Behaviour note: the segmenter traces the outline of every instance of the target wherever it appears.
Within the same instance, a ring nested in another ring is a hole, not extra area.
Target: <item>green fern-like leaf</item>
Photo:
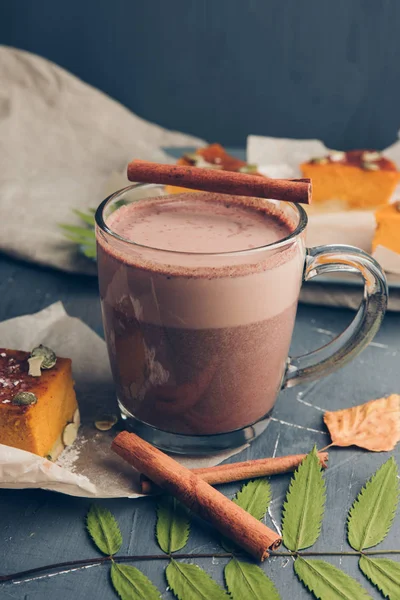
[[[84,244],[80,246],[81,251],[86,257],[91,259],[95,259],[97,255],[97,251],[95,243],[91,244],[93,245]]]
[[[295,560],[294,569],[297,576],[311,593],[312,592],[317,599],[324,600],[373,600],[370,596],[364,589],[359,582],[352,578],[336,567],[322,560],[306,560],[300,557]]]
[[[96,547],[103,553],[108,556],[112,556],[120,550],[122,543],[122,535],[118,523],[110,511],[94,503],[90,508],[86,518],[87,529]]]
[[[95,260],[97,255],[96,247],[95,226],[95,209],[90,208],[85,212],[75,209],[72,211],[83,223],[83,225],[60,224],[59,227],[63,230],[63,234],[65,238],[77,245],[80,252],[92,260]],[[115,210],[124,205],[129,204],[129,201],[125,200],[119,200],[121,201],[116,201],[110,209],[111,211]]]
[[[280,600],[280,596],[274,584],[264,572],[261,568],[254,564],[237,560],[233,558],[226,566],[224,570],[225,581],[229,592],[233,600],[264,600],[266,597],[269,600]]]
[[[324,511],[325,499],[325,483],[322,475],[322,471],[316,448],[314,448],[301,463],[292,478],[283,508],[284,512],[282,526],[283,543],[290,551],[297,551],[312,546],[319,537]]]
[[[268,480],[264,478],[254,480],[250,481],[243,486],[233,499],[233,502],[245,510],[257,519],[259,520],[263,519],[268,509],[269,504],[271,500],[271,489]]]
[[[92,240],[94,235],[94,230],[90,228],[78,226],[63,224],[59,226],[65,231],[67,235],[80,241]]]
[[[172,591],[178,600],[226,600],[230,598],[229,594],[222,588],[203,570],[198,565],[182,563],[171,560],[165,572],[168,583]]]
[[[383,464],[369,480],[358,495],[349,513],[348,520],[348,539],[351,546],[358,551],[377,545],[386,537],[394,518],[398,502],[399,492],[396,461],[391,457],[387,462]]]
[[[148,578],[139,570],[133,566],[117,564],[114,561],[111,567],[111,579],[114,589],[122,600],[161,600],[161,594]]]
[[[389,559],[381,558],[374,558],[365,556],[361,556],[359,563],[359,567],[366,577],[382,592],[383,596],[388,598],[391,600],[400,600],[400,563],[394,561]]]
[[[269,482],[266,478],[262,478],[250,481],[242,486],[242,487],[232,500],[236,504],[248,512],[257,519],[259,520],[263,519],[268,509],[269,504],[271,500],[271,490]],[[221,538],[221,544],[227,552],[233,552],[238,550],[238,548],[232,541],[225,537]]]
[[[158,501],[157,510],[156,537],[161,550],[166,553],[170,553],[175,552],[181,549],[186,545],[190,531],[190,521],[188,512],[174,497],[164,496]]]
[[[73,213],[77,215],[81,220],[90,226],[93,227],[95,226],[95,220],[94,213],[95,215],[95,210],[89,209],[90,210],[86,213],[76,209],[73,209]]]
[[[82,220],[83,224],[82,226],[78,225],[62,224],[59,225],[63,232],[64,237],[73,243],[77,245],[80,252],[92,260],[96,259],[95,219],[94,217],[95,211],[94,209],[89,209],[88,212],[83,212],[79,210],[73,210],[74,214],[78,216]]]

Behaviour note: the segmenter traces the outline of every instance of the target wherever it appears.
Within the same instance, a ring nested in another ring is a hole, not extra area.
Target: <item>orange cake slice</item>
[[[199,149],[192,153],[187,153],[177,160],[177,165],[195,166],[201,168],[210,168],[229,171],[249,173],[262,176],[261,174],[257,172],[257,167],[235,157],[226,152],[224,148],[219,143],[215,143]],[[166,186],[167,193],[180,193],[189,191],[185,188],[172,186]]]
[[[37,358],[47,348],[40,346],[31,353],[15,350],[0,348],[0,443],[25,450],[55,460],[66,445],[70,445],[75,440],[79,423],[79,412],[72,377],[71,360],[67,358],[57,358],[47,363]]]
[[[372,250],[375,251],[378,246],[382,246],[392,251],[400,254],[400,202],[389,204],[379,208],[375,213],[376,223],[376,229],[372,244]]]
[[[313,205],[326,203],[334,207],[336,203],[343,209],[371,209],[383,204],[388,203],[400,178],[400,174],[392,161],[384,157],[378,152],[371,150],[355,150],[346,152],[333,151],[324,157],[314,159],[300,165],[303,177],[312,178],[313,188]]]

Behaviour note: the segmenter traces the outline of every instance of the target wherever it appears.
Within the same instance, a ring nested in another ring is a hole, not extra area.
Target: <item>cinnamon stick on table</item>
[[[112,450],[138,470],[148,476],[153,481],[169,493],[177,498],[193,512],[211,523],[225,536],[229,538],[255,558],[262,561],[269,556],[268,549],[274,550],[278,548],[281,543],[281,537],[275,532],[241,508],[185,467],[173,459],[134,434],[124,431],[117,435],[112,444]]]
[[[140,160],[135,160],[129,163],[127,172],[129,181],[177,186],[198,190],[244,196],[274,199],[307,204],[311,203],[311,179],[275,179],[244,173],[179,165],[171,165],[154,163]]]
[[[193,469],[190,471],[211,485],[234,482],[252,478],[264,477],[271,475],[287,473],[295,470],[306,456],[306,454],[298,454],[272,458],[268,458],[258,459],[235,463],[219,465],[211,467]],[[142,494],[159,493],[163,490],[142,474],[140,481],[141,485]],[[322,467],[327,468],[328,452],[320,452],[318,455]]]

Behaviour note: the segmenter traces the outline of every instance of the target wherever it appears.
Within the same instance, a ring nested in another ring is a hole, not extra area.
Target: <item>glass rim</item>
[[[275,242],[258,246],[254,248],[221,252],[195,252],[167,249],[163,249],[135,242],[117,234],[116,232],[109,228],[104,219],[103,214],[104,210],[111,201],[117,200],[127,192],[136,189],[144,187],[149,188],[153,187],[157,188],[164,187],[162,184],[134,183],[111,194],[102,201],[95,212],[95,220],[96,224],[103,232],[124,243],[149,250],[177,255],[208,256],[225,256],[255,253],[267,250],[273,250],[281,248],[299,236],[306,228],[308,221],[308,217],[304,208],[299,204],[290,202],[282,201],[294,208],[298,215],[299,219],[298,223],[294,230],[287,236]],[[193,190],[188,189],[188,193],[192,192],[197,193]],[[273,199],[264,199],[267,200],[275,200]]]

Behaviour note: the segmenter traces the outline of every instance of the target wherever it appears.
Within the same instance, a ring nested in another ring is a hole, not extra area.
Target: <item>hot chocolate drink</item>
[[[208,193],[188,193],[179,195],[147,198],[116,209],[105,220],[110,233],[98,231],[98,261],[101,299],[106,338],[118,397],[124,413],[164,431],[183,434],[212,434],[236,430],[259,420],[271,410],[281,385],[293,329],[304,261],[304,245],[302,236],[296,236],[276,246],[270,246],[289,237],[296,227],[277,202]]]

